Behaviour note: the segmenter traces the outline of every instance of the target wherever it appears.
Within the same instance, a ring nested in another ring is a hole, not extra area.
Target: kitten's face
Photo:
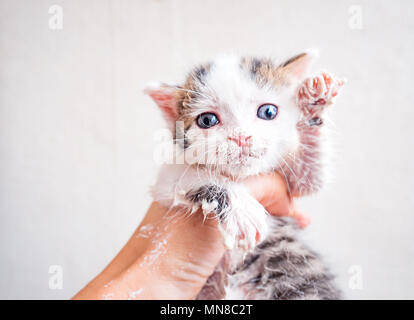
[[[208,161],[208,165],[226,174],[234,176],[244,176],[263,172],[275,167],[284,155],[295,148],[298,142],[298,137],[296,126],[299,114],[294,102],[294,89],[288,85],[284,85],[280,79],[268,79],[270,82],[260,84],[256,81],[256,77],[249,68],[249,61],[243,61],[234,57],[219,58],[209,66],[205,67],[204,72],[191,80],[191,90],[195,91],[185,103],[180,117],[185,123],[186,153],[190,152],[194,153],[197,148],[201,153],[205,152],[209,158],[201,157],[199,162]]]
[[[169,120],[183,121],[184,131],[177,130],[176,138],[181,139],[186,158],[193,163],[207,166],[216,172],[236,177],[242,177],[268,171],[282,164],[288,153],[296,150],[299,143],[298,133],[296,127],[300,114],[295,102],[296,84],[283,67],[275,67],[269,60],[243,59],[235,57],[222,57],[209,64],[196,68],[189,76],[184,86],[178,88],[170,102],[165,96],[156,98],[150,93],[164,111]],[[164,108],[170,104],[174,105],[175,109]]]

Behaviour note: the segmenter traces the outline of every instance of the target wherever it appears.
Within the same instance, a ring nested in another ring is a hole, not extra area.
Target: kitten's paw
[[[305,79],[299,87],[297,97],[298,104],[302,109],[305,113],[313,113],[322,111],[324,107],[335,102],[335,98],[338,94],[342,87],[345,83],[345,80],[337,78],[326,72],[321,72],[314,76]]]
[[[238,248],[247,251],[253,250],[258,242],[262,241],[268,234],[268,215],[262,205],[249,195],[245,195],[244,199],[238,199],[232,202],[237,204],[227,215],[221,226],[226,245],[229,249]]]
[[[260,240],[267,236],[268,225],[267,220],[267,214],[262,205],[253,198],[244,188],[239,188],[234,185],[230,191],[218,185],[210,184],[212,185],[205,185],[189,191],[185,194],[185,199],[193,204],[192,213],[200,207],[205,216],[213,214],[218,218],[220,222],[219,226],[225,241],[225,244],[228,249],[239,248],[248,251],[253,249]]]
[[[191,190],[185,195],[185,198],[193,203],[197,206],[201,208],[205,216],[212,213],[216,215],[220,220],[224,217],[229,207],[230,203],[229,197],[226,189],[216,185],[206,185],[197,189]]]

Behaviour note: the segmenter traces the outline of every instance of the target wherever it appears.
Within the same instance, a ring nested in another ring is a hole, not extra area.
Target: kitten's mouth
[[[259,157],[258,153],[254,152],[251,148],[244,148],[244,146],[239,154],[240,157],[246,157],[259,158]]]
[[[197,166],[204,166],[204,165],[217,170],[222,174],[226,174],[238,176],[247,174],[249,172],[255,172],[261,168],[261,159],[266,155],[267,148],[263,146],[254,148],[251,145],[247,146],[236,146],[232,144],[224,144],[226,143],[217,145],[214,149],[211,149],[206,152],[200,152],[201,157],[197,160]]]
[[[207,165],[214,170],[217,170],[220,175],[232,177],[236,179],[248,176],[252,174],[255,174],[260,171],[261,165],[262,167],[261,160],[266,152],[265,148],[258,150],[253,150],[250,148],[238,148],[232,150],[225,153],[220,153],[217,151],[216,155],[217,157],[215,161]]]
[[[241,148],[237,151],[231,154],[229,154],[228,159],[228,164],[230,165],[234,164],[239,165],[247,165],[251,164],[251,161],[253,161],[257,159],[261,159],[259,158],[264,155],[264,151],[260,152],[253,150],[249,147],[245,147]]]
[[[249,151],[240,151],[237,157],[240,161],[247,160],[245,161],[249,160],[250,158],[257,159],[260,157],[257,154],[252,152],[253,151],[247,150]]]

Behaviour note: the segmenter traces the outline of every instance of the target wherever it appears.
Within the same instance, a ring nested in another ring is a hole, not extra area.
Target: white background
[[[207,60],[220,53],[271,55],[281,59],[309,47],[321,48],[321,56],[317,66],[348,78],[348,83],[333,113],[336,147],[335,180],[323,192],[301,202],[301,207],[313,215],[313,223],[306,232],[310,243],[325,256],[339,277],[338,282],[348,298],[414,298],[414,258],[413,233],[414,216],[413,127],[414,107],[412,101],[414,6],[413,1],[239,1],[186,1],[34,0],[30,1],[0,0],[0,298],[69,298],[103,268],[117,252],[135,229],[150,203],[148,190],[157,173],[157,164],[153,161],[154,133],[164,125],[156,106],[140,92],[144,84],[151,80],[180,81],[193,63]],[[61,265],[63,269],[63,290],[51,290],[48,285],[50,265]],[[63,9],[63,30],[49,29],[49,7],[58,3]],[[353,265],[362,270],[363,288],[355,291],[348,286]],[[362,10],[362,29],[352,29],[352,6],[359,5]]]

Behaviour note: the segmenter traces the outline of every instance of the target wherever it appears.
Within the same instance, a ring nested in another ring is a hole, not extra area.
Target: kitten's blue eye
[[[264,120],[271,120],[275,118],[278,112],[278,108],[276,105],[270,104],[263,104],[265,105],[261,105],[258,109],[257,114],[258,117]]]
[[[216,125],[219,123],[218,117],[213,113],[204,113],[200,115],[199,115],[196,120],[197,124],[200,128],[207,129]]]

